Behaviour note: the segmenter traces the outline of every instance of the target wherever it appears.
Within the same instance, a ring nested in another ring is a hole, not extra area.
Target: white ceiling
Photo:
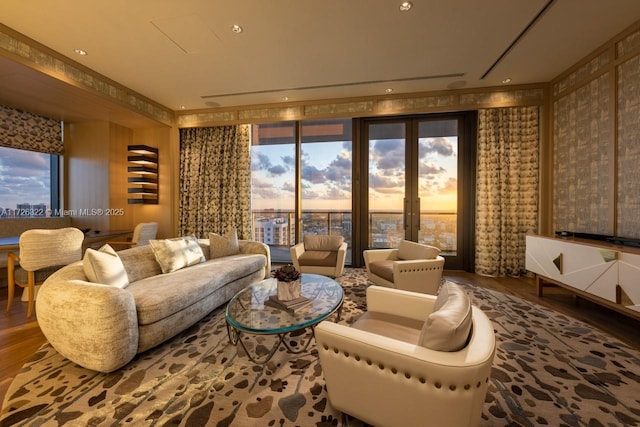
[[[283,102],[284,95],[291,101],[381,95],[388,87],[399,93],[496,86],[509,76],[514,84],[548,82],[640,18],[640,0],[555,0],[529,29],[524,30],[547,5],[548,0],[414,0],[410,12],[399,12],[399,0],[115,0],[105,1],[67,0],[55,2],[47,0],[0,1],[0,22],[64,55],[173,110],[218,107]],[[233,24],[240,24],[245,30],[237,35],[230,30]],[[74,54],[74,49],[85,49],[89,55],[82,57]],[[505,51],[504,56],[488,74],[482,78]],[[0,60],[0,77],[5,68]]]

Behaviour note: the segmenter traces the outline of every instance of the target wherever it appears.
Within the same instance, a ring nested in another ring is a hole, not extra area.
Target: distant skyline
[[[0,208],[6,208],[15,209],[18,204],[50,204],[50,154],[0,147]]]

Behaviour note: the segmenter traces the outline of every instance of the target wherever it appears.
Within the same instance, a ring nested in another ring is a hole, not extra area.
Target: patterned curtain
[[[476,227],[476,273],[491,276],[518,276],[525,273],[525,234],[537,231],[538,200],[539,114],[538,107],[514,107],[482,110],[479,111],[478,124]]]
[[[251,179],[249,125],[180,129],[180,199],[179,230],[180,235],[194,235],[201,238],[206,238],[210,232],[223,234],[235,227],[240,239],[250,239],[252,234],[251,213]]]

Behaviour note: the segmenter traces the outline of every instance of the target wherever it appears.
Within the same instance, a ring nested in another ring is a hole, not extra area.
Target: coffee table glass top
[[[260,334],[281,334],[311,326],[327,318],[339,309],[343,300],[343,292],[341,286],[334,280],[326,276],[304,273],[301,279],[301,294],[311,300],[311,304],[294,313],[290,313],[264,304],[270,295],[277,295],[277,279],[266,279],[242,290],[231,299],[227,306],[225,315],[228,322],[235,328],[242,331]]]

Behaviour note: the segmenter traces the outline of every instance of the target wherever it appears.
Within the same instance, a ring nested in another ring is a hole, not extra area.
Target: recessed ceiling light
[[[182,110],[184,110],[186,107],[183,105],[182,104],[179,108]]]
[[[234,25],[231,27],[231,31],[237,34],[241,33],[243,30],[243,28],[239,25]]]
[[[504,78],[506,79],[502,80],[502,83],[505,84],[509,83],[513,80],[510,78]]]
[[[84,50],[80,49],[74,49],[74,52],[79,55],[81,56],[85,56],[89,54]]]
[[[287,96],[283,96],[282,99],[284,101],[288,101],[289,99],[289,97]]]
[[[412,3],[409,1],[405,1],[399,4],[399,10],[404,12],[409,11],[412,7]]]
[[[386,93],[391,93],[393,92],[393,88],[388,88],[386,89],[385,90]]]

